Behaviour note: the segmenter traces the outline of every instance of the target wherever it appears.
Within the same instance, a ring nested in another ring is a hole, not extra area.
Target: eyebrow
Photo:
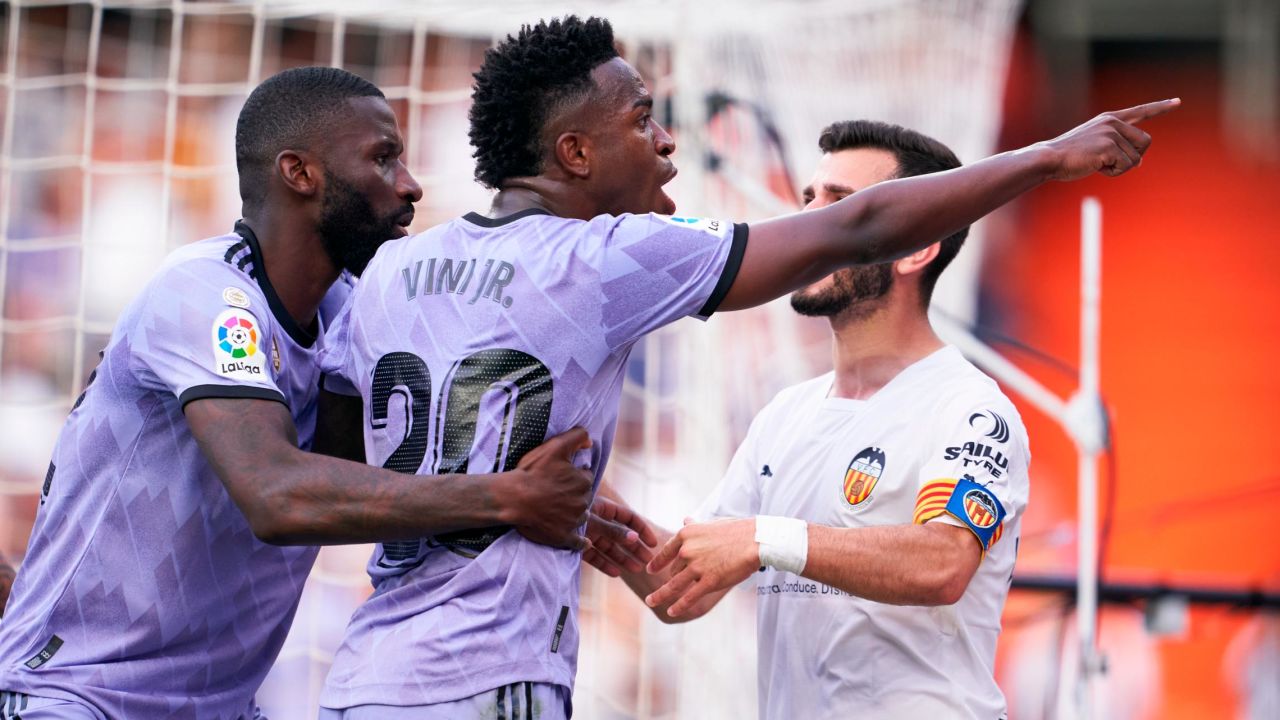
[[[652,108],[654,104],[653,96],[647,95],[637,99],[632,106],[633,109],[639,107]]]
[[[857,190],[849,186],[832,183],[824,183],[823,187],[828,193],[835,194],[853,194]]]

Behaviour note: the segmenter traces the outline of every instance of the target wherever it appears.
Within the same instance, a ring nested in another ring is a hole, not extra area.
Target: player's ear
[[[895,262],[895,272],[900,275],[908,275],[920,271],[937,257],[940,250],[940,243],[936,242],[924,248]]]
[[[573,177],[584,179],[590,176],[590,164],[593,148],[590,138],[585,134],[574,131],[561,133],[556,139],[553,150],[557,164]]]
[[[307,196],[315,195],[319,191],[320,175],[320,169],[312,160],[308,153],[302,151],[284,150],[277,155],[275,161],[275,168],[277,174],[288,188],[299,194]]]

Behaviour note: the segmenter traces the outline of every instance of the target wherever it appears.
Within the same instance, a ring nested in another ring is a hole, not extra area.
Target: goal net
[[[283,68],[311,63],[342,66],[379,84],[395,109],[406,137],[410,169],[425,189],[414,230],[488,205],[488,195],[473,179],[466,118],[472,76],[487,46],[525,23],[570,12],[610,17],[625,56],[641,71],[658,101],[656,114],[677,139],[680,175],[670,188],[683,214],[748,221],[796,209],[796,190],[816,163],[818,130],[834,120],[868,118],[901,123],[936,136],[969,162],[992,152],[1017,0],[730,0],[414,2],[399,0],[53,2],[28,0],[0,4],[0,552],[20,560],[51,448],[62,421],[110,335],[114,320],[170,249],[229,230],[239,211],[233,149],[235,115],[254,84]],[[667,528],[677,527],[717,481],[753,414],[779,389],[825,369],[829,354],[825,326],[796,319],[784,301],[750,312],[676,324],[639,343],[631,359],[609,479],[632,503]],[[583,634],[575,708],[583,718],[737,718],[755,715],[754,595],[735,591],[711,616],[687,626],[662,626],[623,585],[588,570],[583,573]],[[349,547],[322,551],[284,652],[258,698],[274,719],[315,718],[315,700],[350,612],[370,591],[362,569],[369,548]],[[972,315],[982,242],[979,228],[934,297],[955,315]]]

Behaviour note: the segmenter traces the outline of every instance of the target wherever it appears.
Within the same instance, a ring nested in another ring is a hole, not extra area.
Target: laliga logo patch
[[[977,528],[988,528],[995,524],[998,518],[999,511],[997,510],[995,501],[987,492],[981,489],[973,489],[965,493],[963,503],[966,516]]]
[[[216,373],[225,377],[240,379],[260,379],[264,376],[266,355],[259,347],[260,340],[259,323],[252,313],[243,308],[223,311],[214,321],[212,329],[212,340]]]
[[[1001,416],[990,410],[985,410],[972,414],[969,418],[968,422],[970,426],[977,429],[981,429],[975,422],[981,417],[986,424],[990,424],[991,428],[984,435],[1000,443],[1004,443],[1009,440],[1010,434],[1008,424]]]
[[[868,499],[883,471],[886,460],[885,454],[881,449],[874,447],[869,447],[858,453],[848,467],[845,476],[843,485],[844,497],[850,505],[857,506]]]
[[[672,216],[659,216],[665,221],[673,225],[702,231],[712,235],[719,236],[723,227],[721,220],[696,218],[688,218]]]

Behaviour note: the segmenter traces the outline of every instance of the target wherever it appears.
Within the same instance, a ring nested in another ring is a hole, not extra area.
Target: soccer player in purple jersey
[[[334,330],[321,367],[344,382],[325,387],[361,397],[370,419],[364,431],[371,462],[419,472],[482,472],[509,466],[545,435],[579,424],[589,430],[596,476],[603,471],[612,443],[625,362],[636,340],[681,317],[752,307],[805,286],[844,266],[900,259],[952,233],[1018,195],[1050,179],[1073,180],[1099,171],[1115,176],[1137,165],[1151,138],[1130,123],[1176,106],[1172,101],[1101,116],[1057,139],[932,176],[885,182],[825,208],[754,224],[669,217],[676,207],[661,187],[675,175],[673,138],[651,117],[652,99],[637,72],[617,55],[608,21],[570,17],[523,28],[488,52],[476,78],[470,120],[479,182],[498,191],[487,216],[474,213],[380,248]],[[354,615],[321,696],[322,718],[367,719],[567,718],[576,663],[579,554],[527,543],[503,527],[378,546],[369,564],[376,592]],[[405,393],[410,419],[386,411],[391,387]]]
[[[351,288],[347,271],[359,274],[382,241],[404,233],[422,192],[401,161],[403,145],[394,114],[377,87],[352,74],[331,68],[300,68],[279,73],[254,90],[237,120],[236,147],[244,219],[228,234],[188,245],[173,253],[120,318],[100,364],[61,432],[41,495],[39,515],[0,630],[0,706],[9,717],[28,720],[193,718],[227,720],[257,717],[253,696],[283,643],[319,544],[401,539],[502,523],[514,524],[529,537],[576,549],[586,542],[577,534],[590,499],[592,476],[569,462],[588,437],[580,428],[534,449],[507,473],[448,477],[412,476],[310,452],[315,437],[333,435],[332,449],[363,459],[359,439],[344,438],[334,416],[317,413],[320,373],[316,359],[330,319]]]

